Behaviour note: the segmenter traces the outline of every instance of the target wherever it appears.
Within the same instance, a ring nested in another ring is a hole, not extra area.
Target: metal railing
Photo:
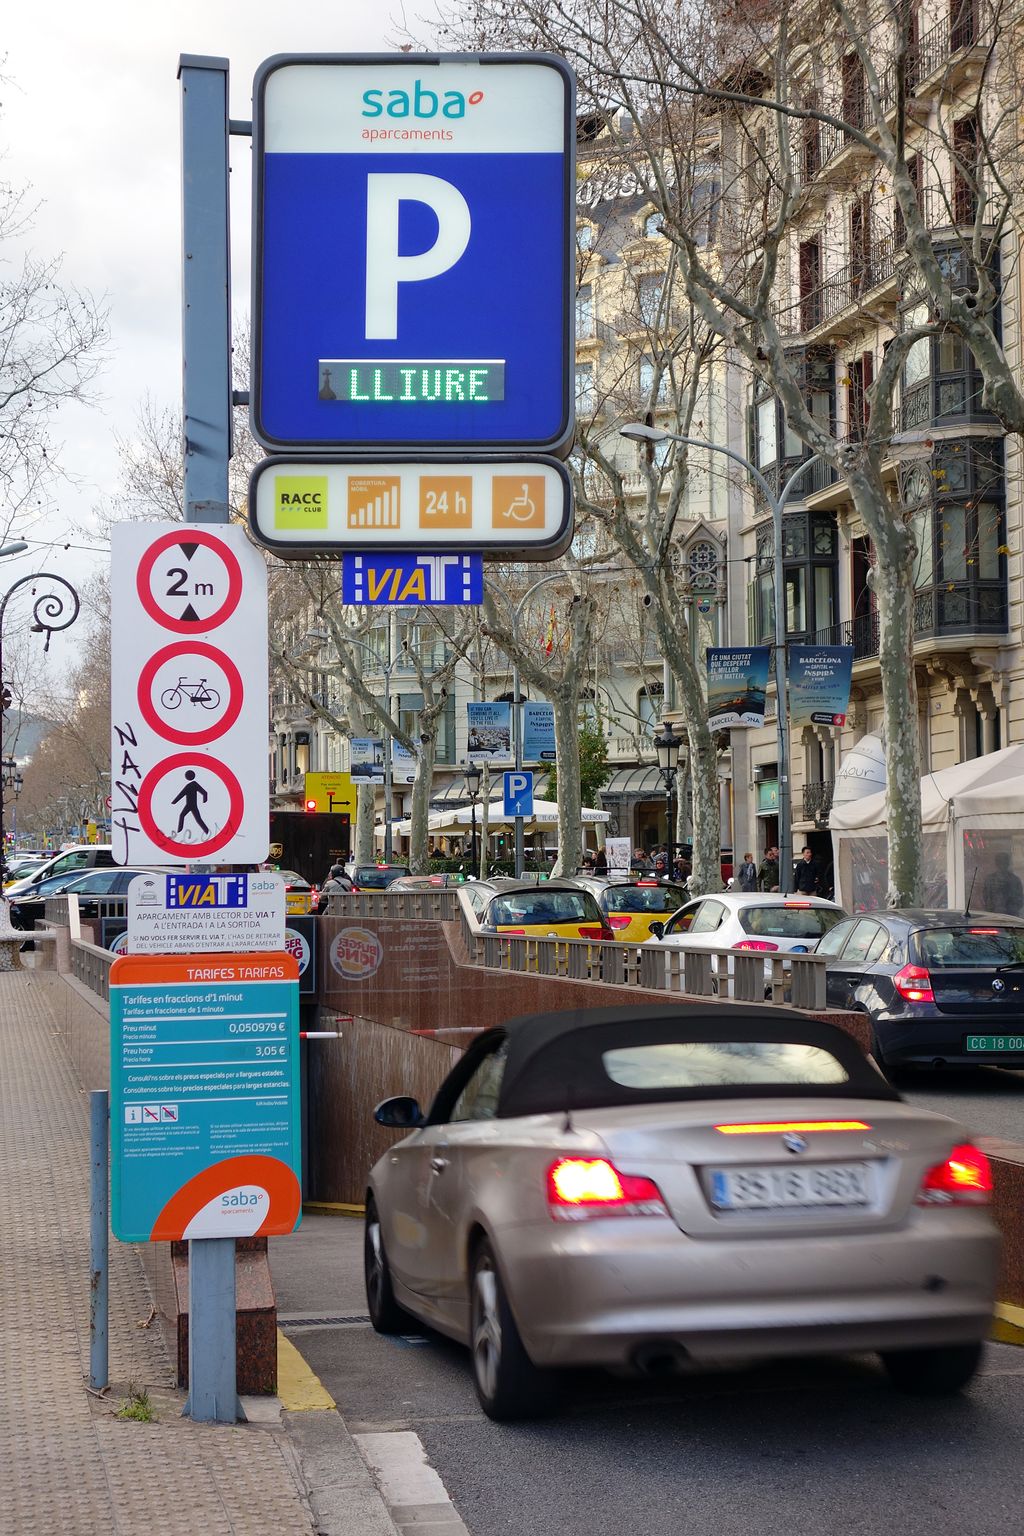
[[[834,780],[805,783],[803,787],[803,802],[804,818],[823,823],[827,821],[832,807],[834,788]]]
[[[945,583],[921,590],[915,595],[914,614],[915,640],[947,635],[1005,633],[1008,625],[1008,604],[1005,584],[999,581],[984,583]],[[817,632],[813,638],[814,645],[852,645],[855,661],[879,655],[879,623],[877,613],[872,612],[849,619]]]
[[[110,967],[115,957],[110,951],[80,939],[71,939],[71,970],[74,977],[93,992],[104,999],[109,998],[109,977]]]
[[[649,988],[681,995],[741,1002],[787,1004],[817,1012],[826,1009],[825,957],[812,954],[767,954],[739,949],[688,949],[678,945],[653,943],[638,945],[628,943],[501,935],[476,931],[463,914],[463,934],[473,963],[485,968],[517,973]]]
[[[777,311],[776,318],[780,330],[785,334],[802,334],[834,321],[848,309],[865,303],[872,295],[895,278],[899,254],[894,233],[888,232],[865,249],[843,267],[830,273],[819,283],[802,294],[796,302]]]
[[[331,893],[319,910],[326,915],[334,917],[408,918],[447,921],[456,918],[460,911],[458,887],[442,888],[392,892],[386,890],[337,893]]]

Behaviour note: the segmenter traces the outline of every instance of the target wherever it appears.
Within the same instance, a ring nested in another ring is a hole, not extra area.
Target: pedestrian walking
[[[820,870],[809,845],[805,845],[802,850],[801,857],[795,865],[793,881],[795,891],[801,894],[813,896],[819,894],[821,879]]]
[[[737,874],[736,884],[738,889],[743,892],[756,892],[758,885],[758,868],[754,860],[752,852],[746,852]]]
[[[606,851],[603,846],[597,850],[594,862],[594,874],[598,876],[606,876],[608,872],[608,867]]]
[[[759,890],[763,892],[771,892],[779,889],[779,872],[778,849],[769,847],[766,851],[757,875],[757,885]]]

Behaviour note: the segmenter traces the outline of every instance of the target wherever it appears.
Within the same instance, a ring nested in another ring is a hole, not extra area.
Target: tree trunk
[[[421,737],[418,754],[417,771],[412,793],[409,866],[412,873],[426,873],[429,867],[428,842],[428,824],[436,748],[436,743],[434,735],[427,733]]]
[[[554,715],[557,773],[558,832],[559,840],[558,853],[552,875],[574,875],[582,863],[581,799],[578,727],[578,693],[570,697],[559,695],[552,699]]]
[[[693,808],[693,865],[691,889],[694,895],[721,890],[720,843],[720,812],[717,755],[710,731],[705,727],[690,728],[690,778]]]
[[[367,864],[376,862],[377,856],[374,835],[375,801],[375,785],[361,782],[357,787],[357,808],[355,846],[355,860],[357,864]]]
[[[870,578],[878,597],[879,653],[882,687],[887,777],[888,873],[887,905],[891,907],[911,906],[922,900],[922,831],[920,781],[921,775],[917,688],[913,657],[914,623],[913,561],[905,555],[881,551]]]

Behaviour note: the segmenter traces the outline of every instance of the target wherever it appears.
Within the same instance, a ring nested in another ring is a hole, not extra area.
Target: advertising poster
[[[709,727],[713,730],[763,726],[770,654],[769,647],[707,648],[707,682]]]
[[[360,738],[352,738],[350,742],[350,777],[354,783],[384,783],[384,743],[382,739]]]
[[[391,742],[392,752],[392,780],[395,785],[414,785],[417,775],[417,756],[396,739]]]
[[[628,874],[631,866],[632,850],[632,844],[630,838],[612,837],[606,839],[605,848],[609,874]]]
[[[789,649],[789,708],[792,727],[818,724],[840,727],[845,724],[848,711],[852,676],[853,646],[815,646],[793,645]]]
[[[509,702],[492,702],[472,701],[467,704],[468,725],[467,754],[471,763],[489,763],[493,765],[511,765],[514,761],[511,747],[512,707]]]
[[[554,763],[556,759],[554,713],[551,703],[529,701],[522,704],[522,756],[524,762]]]

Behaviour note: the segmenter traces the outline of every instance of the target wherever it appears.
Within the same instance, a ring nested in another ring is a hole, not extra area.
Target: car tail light
[[[934,1003],[934,995],[929,973],[926,968],[908,963],[893,976],[893,984],[904,1001]]]
[[[578,931],[581,938],[595,940],[614,940],[614,934],[611,928],[606,924],[594,925],[594,924],[580,926]]]
[[[783,904],[785,909],[809,910],[811,906],[811,902],[787,901]]]
[[[550,1213],[554,1220],[575,1221],[612,1216],[669,1215],[657,1184],[645,1177],[622,1174],[607,1159],[561,1158],[549,1167],[547,1177],[547,1195]]]
[[[620,930],[628,928],[631,920],[629,914],[613,914],[608,917],[609,927],[613,930]]]
[[[637,882],[638,888],[657,888],[659,882],[651,880],[641,880]]]
[[[526,932],[526,928],[503,927],[498,930],[503,936],[525,936]]]
[[[955,1146],[945,1161],[932,1167],[925,1175],[916,1204],[969,1205],[990,1204],[992,1196],[993,1183],[990,1163],[985,1154],[973,1144],[966,1143]]]
[[[735,946],[737,949],[744,950],[765,951],[776,952],[779,947],[775,944],[767,941],[759,940],[743,940]]]

